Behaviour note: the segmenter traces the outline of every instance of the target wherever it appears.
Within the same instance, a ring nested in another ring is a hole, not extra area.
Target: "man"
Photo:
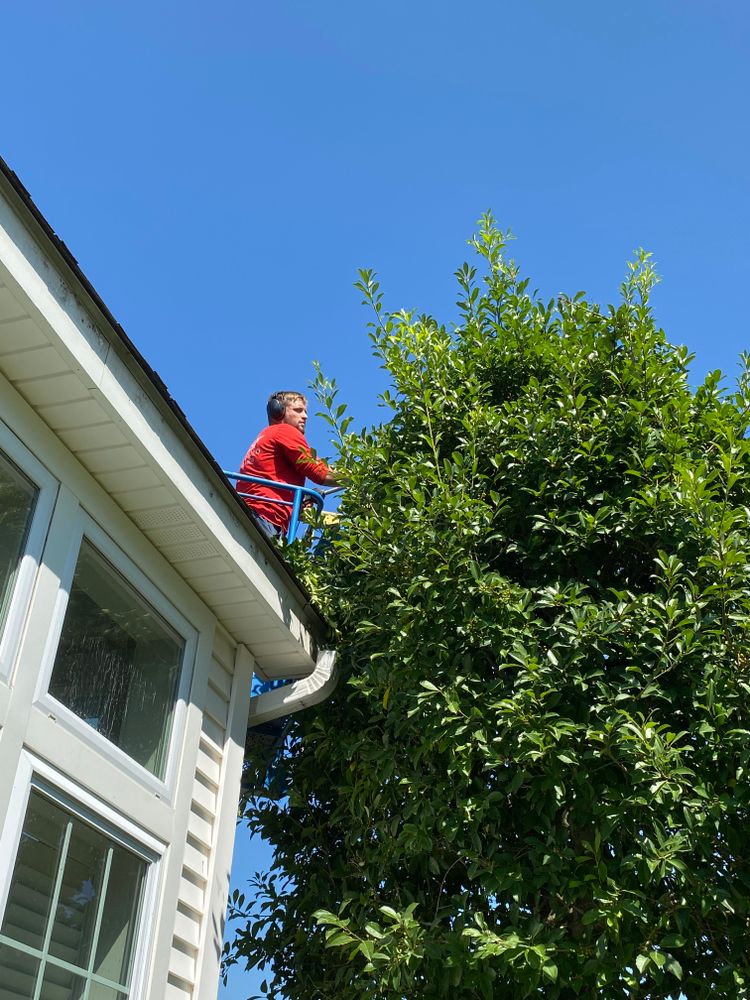
[[[300,392],[287,391],[272,393],[267,402],[268,427],[262,430],[250,447],[240,469],[240,473],[299,486],[308,478],[320,485],[338,485],[337,473],[323,461],[314,459],[304,434],[307,418],[307,400]],[[281,537],[285,535],[291,519],[291,507],[273,501],[278,500],[292,501],[295,497],[292,491],[240,481],[237,485],[237,491],[242,494],[253,494],[244,500],[254,512],[264,532],[271,537]]]

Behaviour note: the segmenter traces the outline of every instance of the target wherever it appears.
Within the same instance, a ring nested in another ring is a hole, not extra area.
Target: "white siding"
[[[207,988],[215,992],[223,935],[229,875],[227,857],[231,855],[239,786],[238,760],[241,768],[247,712],[247,692],[242,689],[251,682],[248,661],[235,672],[236,649],[224,634],[217,632],[210,664],[199,744],[194,776],[182,870],[179,885],[177,910],[169,962],[169,997],[196,1000],[208,1000]],[[242,733],[242,746],[236,739]]]

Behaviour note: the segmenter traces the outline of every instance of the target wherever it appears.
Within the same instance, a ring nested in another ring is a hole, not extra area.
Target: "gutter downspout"
[[[330,696],[337,684],[336,652],[332,650],[321,650],[318,654],[314,671],[309,675],[292,683],[250,698],[248,728],[254,727],[319,703]]]

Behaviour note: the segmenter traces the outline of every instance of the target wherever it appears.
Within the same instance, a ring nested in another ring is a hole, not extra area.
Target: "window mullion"
[[[87,976],[82,1000],[88,1000],[93,970],[96,954],[106,898],[114,849],[110,847],[107,852],[101,886],[99,903],[95,920],[87,969]]]
[[[39,1000],[50,945],[57,911],[64,873],[73,827],[73,823],[69,820],[66,826],[56,879],[51,901],[48,925],[46,930],[37,982],[33,1000]]]

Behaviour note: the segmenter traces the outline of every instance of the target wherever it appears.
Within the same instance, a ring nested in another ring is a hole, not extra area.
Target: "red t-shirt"
[[[323,484],[330,469],[324,461],[314,459],[306,439],[297,428],[289,424],[280,423],[271,425],[263,429],[248,450],[240,469],[240,473],[291,484],[303,486],[307,477],[319,484]],[[290,491],[239,481],[236,490],[242,494],[253,494],[244,500],[255,512],[283,530],[287,530],[291,517],[291,507],[269,502],[265,498],[293,501],[295,495]]]

